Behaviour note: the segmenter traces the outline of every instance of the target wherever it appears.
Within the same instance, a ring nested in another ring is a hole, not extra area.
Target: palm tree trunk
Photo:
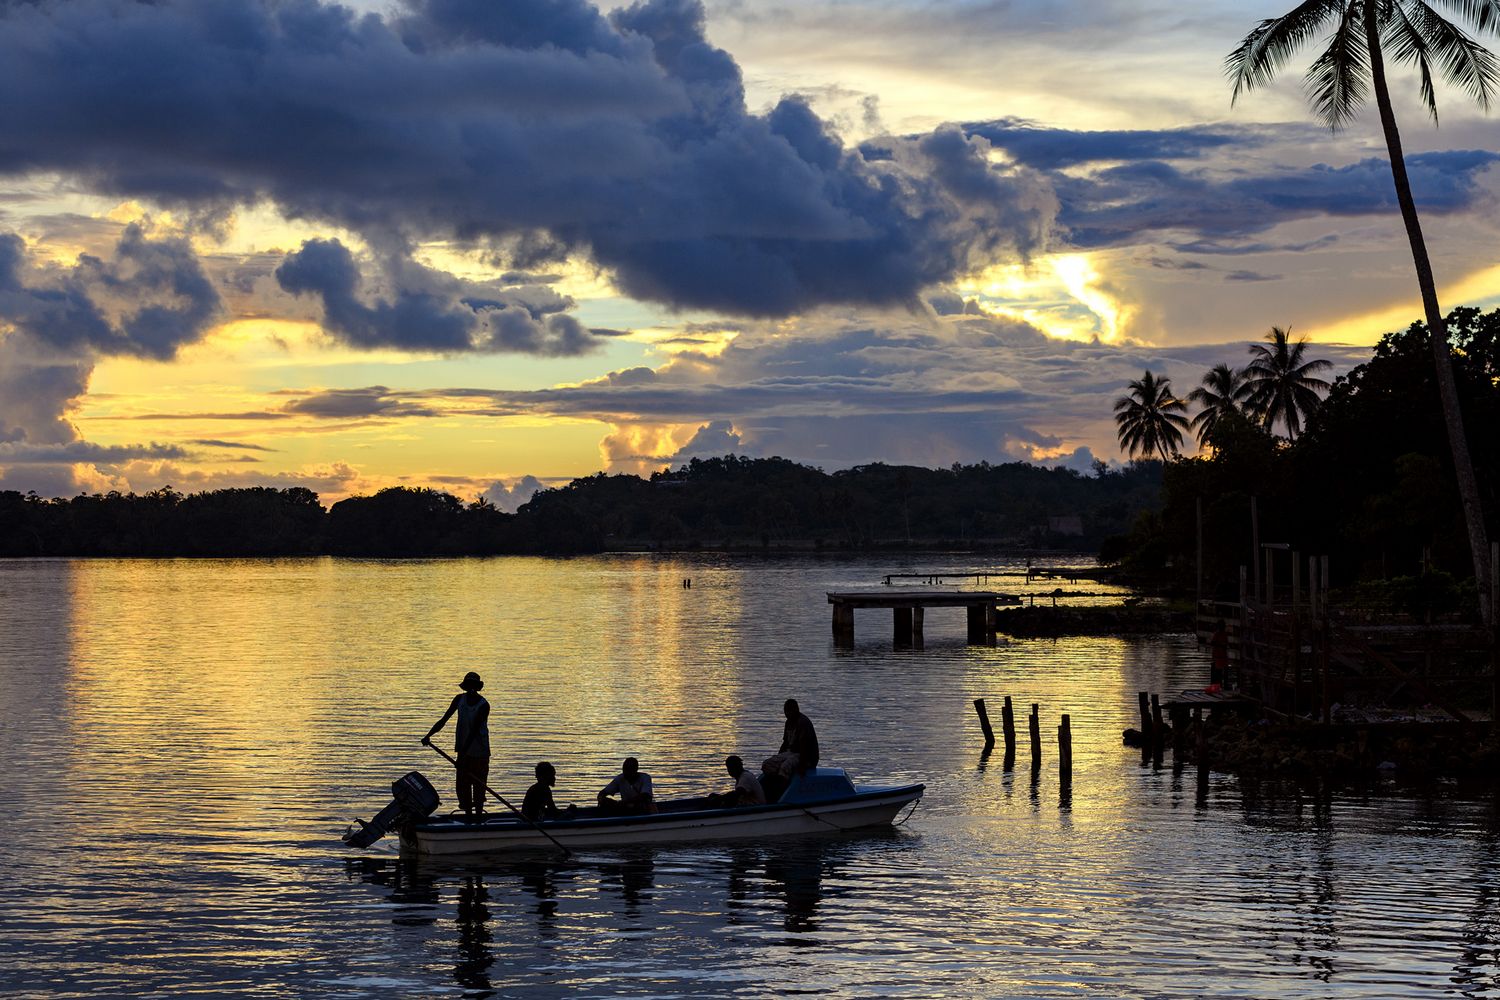
[[[1494,595],[1489,593],[1489,548],[1481,499],[1467,440],[1453,371],[1448,336],[1435,289],[1435,281],[1410,186],[1383,65],[1375,2],[1364,0],[1364,23],[1374,89],[1399,204],[1410,244],[1433,349],[1439,393],[1469,537],[1482,614],[1487,625],[1493,622]]]

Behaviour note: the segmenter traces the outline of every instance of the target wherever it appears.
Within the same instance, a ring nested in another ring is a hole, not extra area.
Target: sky
[[[1166,374],[1183,396],[1215,362],[1237,363],[1274,324],[1311,339],[1340,372],[1363,360],[1380,335],[1418,318],[1417,289],[1374,114],[1335,134],[1313,122],[1298,84],[1310,54],[1231,106],[1222,60],[1258,19],[1283,12],[1270,3],[1043,0],[655,0],[599,7],[579,0],[394,0],[346,5],[304,0],[0,0],[0,426],[0,488],[66,496],[79,492],[305,485],[328,501],[393,485],[431,486],[513,509],[539,488],[598,471],[644,473],[707,455],[783,456],[831,470],[876,461],[927,465],[1022,460],[1080,468],[1119,460],[1111,403],[1146,369]],[[1439,89],[1440,128],[1419,107],[1415,77],[1395,68],[1396,108],[1444,306],[1500,304],[1500,262],[1495,258],[1500,123],[1458,93]]]

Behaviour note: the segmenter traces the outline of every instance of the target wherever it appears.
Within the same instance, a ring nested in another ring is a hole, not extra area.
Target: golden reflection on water
[[[14,888],[0,892],[0,991],[60,996],[168,993],[383,996],[447,991],[666,995],[821,991],[832,995],[1111,996],[1476,996],[1498,988],[1493,900],[1500,898],[1494,803],[1303,793],[1213,776],[1200,795],[1194,773],[1153,768],[1119,745],[1119,730],[1136,723],[1135,694],[1202,684],[1206,661],[1191,639],[1074,639],[967,646],[962,614],[928,614],[924,649],[892,649],[890,617],[860,616],[854,650],[833,648],[823,591],[874,584],[901,561],[623,557],[569,560],[0,562],[0,723],[12,804],[0,852]],[[389,846],[354,856],[335,839],[349,816],[379,808],[392,778],[419,767],[450,797],[446,765],[417,743],[470,668],[483,672],[494,711],[492,784],[519,797],[538,758],[559,765],[559,801],[586,801],[633,752],[668,796],[720,788],[725,753],[755,758],[777,748],[782,698],[797,696],[817,724],[826,757],[866,781],[926,781],[930,792],[908,827],[883,835],[597,853],[566,866],[541,858],[408,865]],[[1019,745],[1013,768],[983,754],[970,700],[985,696],[997,727],[1005,694],[1014,698]],[[1062,712],[1072,715],[1075,755],[1072,785],[1058,781],[1055,733]],[[1032,701],[1042,705],[1043,765],[1033,772],[1025,720]]]

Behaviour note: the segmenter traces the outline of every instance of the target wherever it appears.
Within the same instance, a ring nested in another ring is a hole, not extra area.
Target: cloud
[[[481,498],[488,501],[501,510],[513,514],[539,491],[547,488],[546,484],[536,476],[526,475],[517,480],[509,488],[501,481],[496,481],[481,493]]]
[[[182,238],[151,239],[138,224],[126,227],[109,261],[84,253],[73,268],[31,267],[23,241],[13,234],[0,234],[0,320],[40,343],[69,354],[132,355],[161,360],[173,358],[181,346],[200,340],[220,311],[220,299],[190,245]]]
[[[194,439],[190,443],[202,446],[230,449],[249,450],[264,452],[275,452],[277,449],[251,443],[216,439]]]
[[[424,239],[506,248],[521,270],[560,254],[585,254],[608,270],[625,294],[674,306],[762,316],[784,315],[827,303],[910,303],[923,288],[995,259],[1031,253],[1046,244],[1056,206],[1045,180],[1030,170],[989,165],[986,140],[954,129],[890,141],[877,159],[847,147],[800,98],[785,98],[763,115],[747,110],[739,65],[705,39],[703,8],[693,0],[645,0],[605,16],[583,0],[531,0],[507,6],[468,0],[412,0],[386,19],[319,2],[74,0],[0,5],[0,174],[56,174],[101,193],[140,198],[200,216],[267,202],[289,217],[340,226],[394,257]],[[354,301],[350,273],[326,252],[290,272],[295,289],[325,297],[336,333],[357,342],[389,343],[417,337],[441,350],[465,350],[465,317],[446,301],[412,292],[369,306]],[[492,337],[534,337],[507,308],[489,323]],[[582,327],[548,322],[543,343],[573,345]]]
[[[391,394],[391,390],[382,385],[361,388],[341,389],[329,389],[311,392],[286,404],[282,409],[285,413],[323,418],[403,417],[430,417],[438,415],[438,411],[426,406],[401,400]]]
[[[1239,282],[1261,282],[1281,280],[1282,274],[1269,274],[1248,270],[1236,270],[1224,274],[1224,280]]]
[[[1397,206],[1388,162],[1376,157],[1339,167],[1324,164],[1221,175],[1205,169],[1184,170],[1163,161],[1141,161],[1106,168],[1084,176],[1054,175],[1054,181],[1062,206],[1059,217],[1073,245],[1086,248],[1142,244],[1158,239],[1164,233],[1190,234],[1197,239],[1178,246],[1194,248],[1189,252],[1212,252],[1216,242],[1261,233],[1286,222],[1320,217],[1395,214]],[[1437,216],[1471,210],[1490,198],[1479,178],[1500,159],[1500,153],[1481,151],[1446,151],[1411,155],[1406,159],[1415,195],[1425,215]]]
[[[966,134],[980,136],[1018,161],[1043,170],[1053,170],[1106,161],[1165,160],[1198,158],[1228,146],[1256,145],[1268,138],[1263,130],[1234,126],[1214,126],[1198,125],[1172,129],[1116,130],[1087,131],[1047,127],[1020,118],[1003,118],[988,122],[965,123],[962,127]]]
[[[181,459],[189,457],[191,453],[180,446],[160,444],[116,445],[106,446],[79,440],[65,443],[51,444],[31,444],[16,442],[0,444],[0,465],[105,463],[114,464],[136,459]]]

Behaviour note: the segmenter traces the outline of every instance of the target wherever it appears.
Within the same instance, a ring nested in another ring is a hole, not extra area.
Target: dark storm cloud
[[[220,297],[185,239],[149,239],[138,225],[125,228],[111,259],[105,260],[85,253],[71,269],[39,268],[30,276],[24,241],[12,234],[0,234],[0,319],[45,345],[65,352],[139,356],[163,360],[173,358],[180,347],[200,339],[220,312]]]
[[[322,301],[324,329],[352,346],[368,348],[384,347],[453,353],[473,350],[518,352],[551,356],[568,356],[586,353],[597,346],[596,334],[562,311],[573,306],[573,301],[546,287],[527,287],[498,293],[494,298],[461,297],[461,282],[405,260],[392,262],[394,282],[415,280],[424,287],[398,287],[392,300],[377,299],[369,305],[358,296],[362,277],[350,251],[337,240],[308,240],[274,271],[279,287],[294,295],[313,294]],[[616,331],[600,331],[599,336],[614,336]]]
[[[747,112],[738,65],[704,39],[703,8],[694,0],[646,0],[605,16],[584,0],[412,0],[388,20],[317,1],[45,0],[0,9],[0,173],[56,172],[99,191],[141,197],[203,216],[237,204],[271,201],[288,216],[342,225],[387,248],[431,238],[510,246],[523,269],[567,251],[591,255],[628,295],[675,305],[755,315],[782,315],[824,303],[911,303],[922,288],[1001,255],[1024,254],[1043,245],[1055,207],[1042,180],[1024,171],[987,169],[984,140],[959,133],[901,140],[877,163],[844,146],[801,100],[787,98],[765,116]],[[430,319],[421,336],[440,346],[460,343],[462,318],[416,294],[368,310],[338,309],[346,337],[384,343]],[[347,276],[326,260],[307,263],[302,286],[346,308]],[[504,311],[493,334],[500,339],[537,336]],[[581,331],[565,324],[546,333],[564,343]]]
[[[1052,128],[1018,118],[1004,118],[988,122],[965,123],[962,127],[967,134],[981,136],[1019,162],[1044,170],[1053,170],[1085,164],[1111,161],[1166,160],[1198,158],[1229,145],[1240,145],[1264,141],[1264,131],[1230,126],[1199,126],[1162,130],[1108,130],[1088,131]]]
[[[1395,193],[1387,160],[1369,158],[1341,167],[1323,165],[1226,176],[1202,170],[1187,171],[1162,161],[1144,161],[1111,167],[1080,177],[1057,175],[1053,179],[1063,206],[1059,217],[1074,245],[1089,248],[1143,243],[1162,231],[1183,231],[1199,238],[1178,248],[1214,247],[1219,241],[1252,235],[1289,221],[1324,216],[1354,216],[1396,213]],[[1448,151],[1412,155],[1406,159],[1416,199],[1426,214],[1441,215],[1474,209],[1488,197],[1478,178],[1500,159],[1500,154],[1484,151]]]

